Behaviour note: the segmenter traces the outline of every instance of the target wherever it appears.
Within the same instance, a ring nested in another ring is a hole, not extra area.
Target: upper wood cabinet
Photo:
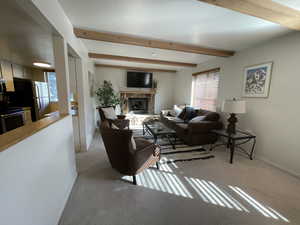
[[[12,64],[13,76],[13,77],[20,78],[24,78],[24,73],[23,66],[16,64]]]
[[[2,78],[6,81],[6,90],[9,92],[13,92],[15,91],[14,87],[13,76],[12,64],[10,62],[2,60],[0,63],[1,67],[2,74]]]
[[[33,74],[32,69],[28,68],[29,67],[23,67],[23,76],[25,79],[29,79],[32,80],[33,78]]]

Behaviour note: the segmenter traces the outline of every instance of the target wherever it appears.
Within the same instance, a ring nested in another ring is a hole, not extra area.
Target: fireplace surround
[[[138,114],[154,114],[154,110],[155,100],[156,89],[142,90],[132,90],[128,89],[120,92],[121,96],[122,104],[122,113],[125,114],[129,113]]]
[[[128,98],[128,107],[129,113],[140,114],[148,114],[148,98]]]

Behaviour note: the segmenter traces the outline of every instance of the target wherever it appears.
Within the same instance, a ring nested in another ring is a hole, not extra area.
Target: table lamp
[[[226,131],[230,134],[236,134],[236,124],[238,120],[237,119],[236,114],[241,114],[246,113],[246,102],[242,100],[238,100],[234,98],[235,99],[229,100],[225,100],[223,103],[222,108],[222,112],[229,113],[230,113],[230,117],[228,119],[228,125]]]

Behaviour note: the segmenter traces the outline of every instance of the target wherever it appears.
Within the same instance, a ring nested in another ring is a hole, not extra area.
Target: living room
[[[0,41],[2,49],[0,60],[7,60],[31,68],[37,59],[51,67],[44,71],[56,72],[57,96],[55,114],[32,123],[0,134],[0,176],[2,183],[0,190],[0,215],[4,224],[29,225],[71,225],[111,224],[116,225],[189,224],[280,225],[300,223],[299,187],[300,183],[298,115],[300,111],[297,97],[300,50],[300,3],[296,0],[229,1],[225,0],[172,0],[156,1],[137,0],[129,1],[31,0],[25,1],[11,0],[1,9],[2,21],[14,17],[15,27],[3,26]],[[0,64],[0,103],[7,95],[7,83],[13,83],[15,78],[9,79],[6,72]],[[37,35],[34,30],[44,31]]]

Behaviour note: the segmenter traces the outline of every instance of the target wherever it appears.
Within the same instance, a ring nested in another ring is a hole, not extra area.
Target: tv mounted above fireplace
[[[152,73],[142,72],[127,72],[127,87],[144,88],[152,88]]]

